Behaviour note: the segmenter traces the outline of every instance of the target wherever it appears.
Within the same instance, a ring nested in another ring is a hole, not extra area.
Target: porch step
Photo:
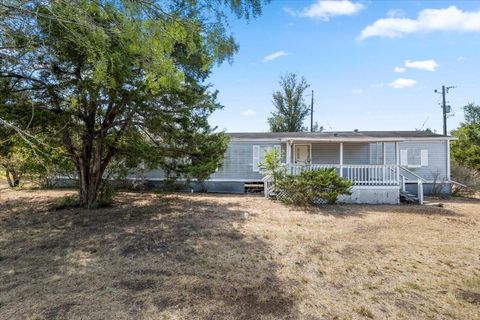
[[[419,198],[415,195],[411,193],[403,191],[400,191],[400,201],[404,203],[419,203]]]

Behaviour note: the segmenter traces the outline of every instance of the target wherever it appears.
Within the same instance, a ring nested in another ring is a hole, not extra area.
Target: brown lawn
[[[78,209],[53,210],[53,204],[70,191],[10,191],[4,188],[0,192],[0,319],[363,319],[480,319],[480,200],[459,199],[446,201],[444,208],[419,206],[325,206],[304,212],[255,196],[238,195],[184,194],[167,195],[124,193],[118,195],[115,207],[93,211]]]

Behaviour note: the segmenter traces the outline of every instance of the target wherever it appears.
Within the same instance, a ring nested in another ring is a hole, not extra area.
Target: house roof
[[[326,132],[255,132],[233,133],[227,133],[231,138],[233,140],[257,140],[286,141],[290,140],[295,141],[364,141],[394,141],[417,140],[450,140],[455,139],[450,136],[446,136],[434,133],[422,131],[328,131]]]

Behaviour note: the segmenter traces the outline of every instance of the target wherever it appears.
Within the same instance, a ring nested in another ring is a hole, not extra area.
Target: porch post
[[[446,165],[447,169],[447,178],[450,183],[451,181],[451,161],[450,156],[451,158],[450,151],[450,140],[448,140],[446,141],[447,153],[447,161]]]
[[[340,177],[343,177],[343,142],[340,142],[340,148],[339,163],[340,161],[339,173]]]
[[[386,179],[386,153],[385,142],[382,142],[383,161],[383,167],[382,171],[383,179],[383,183],[385,183]]]
[[[383,159],[383,165],[386,165],[386,153],[385,142],[382,143]]]
[[[289,140],[287,140],[286,145],[286,160],[287,172],[290,173],[291,173],[291,156],[292,148],[291,141]]]
[[[287,141],[286,144],[286,164],[289,165],[291,161],[291,146],[289,141]]]
[[[400,180],[400,162],[399,155],[400,157],[399,147],[399,143],[397,142],[395,142],[396,161],[396,179],[398,184]]]

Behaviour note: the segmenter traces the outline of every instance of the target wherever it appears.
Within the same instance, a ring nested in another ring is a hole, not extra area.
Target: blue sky
[[[211,123],[229,132],[248,131],[268,131],[267,118],[273,110],[272,93],[277,89],[280,75],[290,71],[305,76],[315,93],[314,119],[328,130],[412,130],[423,126],[442,132],[441,97],[433,92],[443,84],[457,86],[447,95],[454,114],[449,120],[449,129],[455,128],[463,119],[462,106],[469,102],[480,103],[480,1],[340,1],[336,3],[329,1],[273,1],[264,8],[263,15],[252,21],[231,20],[231,30],[240,47],[232,65],[227,63],[215,68],[209,81],[219,92],[219,101],[226,107],[211,117]]]

